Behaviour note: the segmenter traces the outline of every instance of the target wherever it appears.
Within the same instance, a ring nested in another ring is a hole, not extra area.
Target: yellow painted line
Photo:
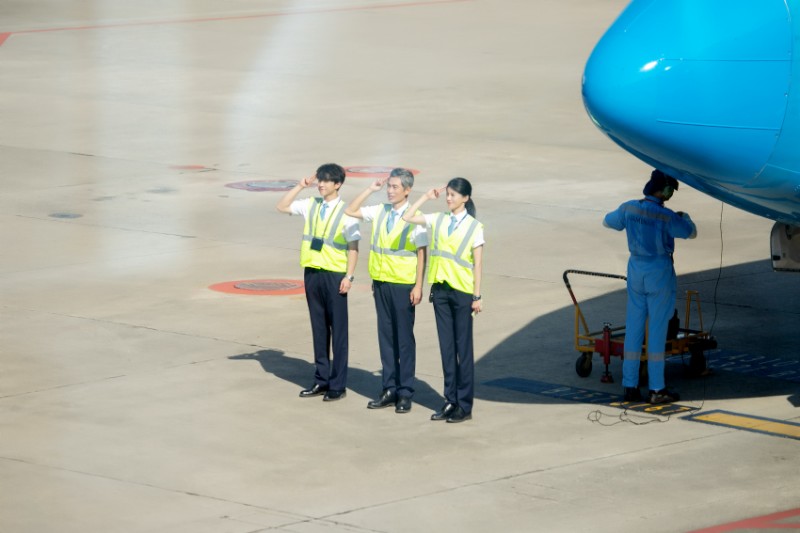
[[[710,412],[694,415],[688,418],[695,421],[758,432],[800,440],[800,424],[772,419],[757,417],[722,411],[710,411]]]

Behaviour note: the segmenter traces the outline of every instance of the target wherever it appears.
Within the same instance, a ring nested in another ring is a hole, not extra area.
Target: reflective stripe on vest
[[[441,213],[432,225],[433,229],[433,245],[430,252],[431,258],[429,267],[428,278],[429,284],[445,282],[458,291],[470,294],[474,289],[474,266],[471,260],[473,250],[468,248],[474,241],[474,234],[480,223],[471,216],[472,221],[468,227],[462,230],[457,228],[449,238],[439,235],[440,231],[445,231],[443,222],[448,213]],[[448,241],[446,247],[452,249],[457,243],[457,249],[455,253],[441,249],[444,239]]]
[[[310,198],[300,250],[300,264],[304,267],[319,268],[336,272],[345,272],[347,267],[348,245],[343,235],[344,217],[344,202],[340,201],[333,210],[329,213],[328,222],[323,229],[319,230],[318,211],[322,202],[322,198]],[[322,249],[318,251],[310,249],[314,238],[322,240]],[[325,235],[316,235],[318,231],[325,233]]]
[[[471,262],[465,260],[461,257],[470,241],[473,234],[479,223],[475,218],[467,231],[456,253],[454,254],[439,249],[439,230],[442,226],[442,222],[446,214],[441,212],[436,223],[437,229],[434,233],[434,240],[433,247],[430,253],[432,257],[436,256],[451,260],[460,266],[472,270],[473,266]]]
[[[327,237],[323,235],[323,241],[325,245],[331,246],[339,250],[347,250],[347,244],[338,243],[334,241],[338,227],[344,214],[344,209],[339,209],[335,219],[334,219]],[[321,199],[315,200],[309,211],[309,233],[303,235],[303,240],[311,242],[315,237],[316,233],[316,221],[317,223],[316,213],[318,206],[322,203]],[[335,212],[339,207],[343,207],[343,202],[340,201],[334,209]]]
[[[391,204],[384,204],[377,218],[373,220],[369,261],[368,266],[370,275],[373,280],[392,283],[407,284],[415,284],[417,276],[417,257],[416,246],[408,239],[413,226],[400,219],[395,225],[392,231],[387,233],[384,229],[387,218],[392,209]],[[401,223],[406,224],[400,231],[399,228]]]
[[[385,204],[387,208],[382,211],[373,228],[373,236],[370,251],[385,255],[409,257],[416,257],[416,252],[407,250],[406,249],[409,234],[411,229],[411,225],[407,223],[401,234],[398,249],[388,248],[383,248],[378,245],[380,230],[383,225],[388,213],[391,209],[390,204]]]

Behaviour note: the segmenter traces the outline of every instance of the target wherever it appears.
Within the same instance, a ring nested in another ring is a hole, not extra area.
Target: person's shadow
[[[302,359],[288,356],[282,351],[278,350],[264,349],[255,352],[229,356],[229,360],[253,360],[258,362],[264,371],[272,374],[279,378],[296,384],[300,389],[304,389],[312,385],[315,369],[313,363]],[[347,389],[355,393],[370,399],[376,398],[380,395],[382,388],[381,375],[350,366],[348,370]],[[415,390],[413,402],[434,411],[440,409],[444,402],[444,398],[425,382],[417,378],[415,382]]]

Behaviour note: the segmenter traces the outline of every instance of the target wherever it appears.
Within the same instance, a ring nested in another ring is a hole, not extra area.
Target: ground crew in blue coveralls
[[[647,323],[647,354],[649,382],[649,393],[647,401],[652,404],[670,403],[679,400],[678,394],[666,389],[664,376],[665,364],[665,351],[668,323],[675,309],[677,282],[673,264],[674,238],[696,238],[696,227],[687,213],[673,211],[663,206],[678,188],[678,180],[655,169],[644,189],[644,198],[623,203],[620,207],[605,216],[603,225],[619,231],[626,230],[628,246],[630,254],[627,270],[627,300],[623,366],[624,401],[636,402],[643,400],[638,384],[640,361]]]
[[[372,222],[371,243],[368,266],[373,283],[373,292],[377,316],[379,349],[382,366],[382,391],[379,397],[368,402],[368,409],[380,409],[394,405],[396,413],[407,413],[411,410],[414,391],[416,358],[416,344],[413,329],[415,321],[415,306],[421,302],[428,239],[426,227],[407,223],[401,218],[409,207],[408,197],[414,184],[414,176],[411,171],[395,167],[387,178],[377,179],[360,194],[346,209],[346,215]],[[388,203],[361,207],[371,194],[380,190],[386,184]]]

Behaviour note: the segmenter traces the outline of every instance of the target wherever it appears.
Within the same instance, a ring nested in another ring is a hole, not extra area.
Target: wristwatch
[[[355,278],[355,277],[351,275],[352,276],[346,276],[346,277],[351,283],[354,282]]]
[[[478,301],[482,299],[481,295],[473,295],[472,297],[472,301]]]

